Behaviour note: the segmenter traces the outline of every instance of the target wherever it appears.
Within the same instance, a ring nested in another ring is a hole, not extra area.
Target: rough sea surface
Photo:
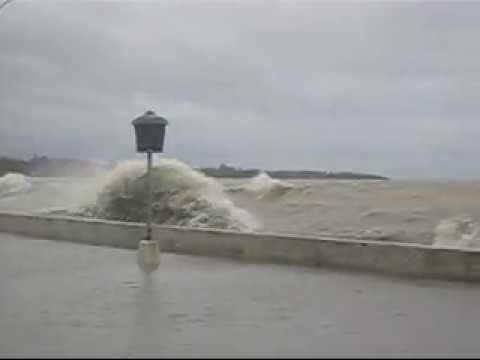
[[[287,181],[272,179],[264,173],[252,179],[211,179],[178,160],[164,159],[156,162],[153,179],[154,207],[154,218],[156,223],[192,227],[218,228],[249,232],[263,232],[317,236],[324,235],[352,238],[430,244],[435,246],[476,247],[480,245],[480,182],[442,181],[392,181],[299,180]],[[33,178],[15,174],[8,174],[0,179],[0,211],[14,211],[63,214],[129,221],[143,221],[146,216],[145,168],[143,162],[126,161],[111,171],[94,178]]]

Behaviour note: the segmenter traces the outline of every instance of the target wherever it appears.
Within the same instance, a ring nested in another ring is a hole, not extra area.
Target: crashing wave
[[[254,195],[257,199],[274,198],[278,197],[282,195],[295,188],[295,185],[287,182],[276,179],[271,178],[267,173],[263,172],[253,178],[246,184],[239,186],[230,188],[229,191],[234,192],[242,192]]]
[[[152,204],[153,222],[162,224],[201,228],[215,228],[245,231],[254,231],[258,225],[248,212],[235,206],[225,193],[221,184],[177,160],[163,159],[152,170]],[[145,163],[138,161],[127,161],[120,164],[99,183],[99,190],[95,205],[82,208],[79,215],[116,220],[143,222],[147,217],[147,197]]]
[[[434,231],[435,237],[433,242],[433,246],[444,247],[480,247],[480,224],[476,222],[469,216],[461,216],[444,219],[435,227]]]
[[[8,173],[0,178],[0,197],[3,197],[25,192],[31,189],[31,184],[24,175],[17,173]]]

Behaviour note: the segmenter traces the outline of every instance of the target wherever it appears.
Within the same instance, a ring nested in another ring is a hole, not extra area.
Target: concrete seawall
[[[409,276],[465,280],[480,280],[480,250],[439,248],[422,245],[375,241],[326,238],[255,233],[255,234],[216,230],[191,229],[158,225],[153,227],[153,238],[159,240],[162,251],[186,254],[227,257],[254,262],[268,262],[331,267]],[[56,216],[43,216],[15,213],[0,213],[0,232],[7,232],[56,240],[63,240],[88,244],[135,249],[145,232],[143,224]]]

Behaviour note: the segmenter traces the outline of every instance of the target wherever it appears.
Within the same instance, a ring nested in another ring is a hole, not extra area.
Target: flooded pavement
[[[478,333],[480,321],[480,285],[435,281],[410,280],[292,266],[243,263],[202,257],[168,254],[162,254],[160,269],[147,279],[137,267],[134,251],[27,238],[0,233],[0,357],[280,357],[393,357],[433,356],[438,357],[476,357],[480,352]]]

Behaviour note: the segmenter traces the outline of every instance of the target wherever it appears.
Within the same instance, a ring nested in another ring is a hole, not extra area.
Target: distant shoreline
[[[0,157],[0,177],[9,172],[14,172],[23,174],[29,176],[45,177],[66,176],[88,176],[96,174],[99,171],[106,170],[111,167],[105,166],[101,166],[85,160],[50,158],[43,156],[35,156],[31,159],[26,161],[12,158]],[[390,180],[386,177],[374,174],[359,173],[346,171],[342,172],[315,171],[309,170],[274,170],[246,169],[236,168],[222,164],[218,168],[208,167],[195,169],[210,177],[219,178],[252,178],[262,173],[267,173],[270,177],[278,179],[312,179],[327,180],[331,179],[340,180]]]
[[[292,179],[305,180],[312,179],[327,180],[331,179],[340,180],[389,180],[389,178],[375,174],[371,174],[351,172],[332,172],[322,171],[300,170],[270,170],[248,169],[238,169],[228,166],[222,165],[218,168],[203,168],[197,169],[206,175],[211,177],[222,178],[252,178],[264,172],[272,178],[281,179]]]
[[[370,175],[360,176],[362,175],[345,176],[341,176],[343,175],[325,177],[319,176],[306,177],[298,176],[285,176],[287,177],[279,176],[273,176],[269,175],[272,179],[291,180],[371,180],[386,181],[390,181],[390,179],[385,177]],[[204,174],[210,177],[216,178],[229,179],[248,179],[253,177],[251,176],[215,176]]]

